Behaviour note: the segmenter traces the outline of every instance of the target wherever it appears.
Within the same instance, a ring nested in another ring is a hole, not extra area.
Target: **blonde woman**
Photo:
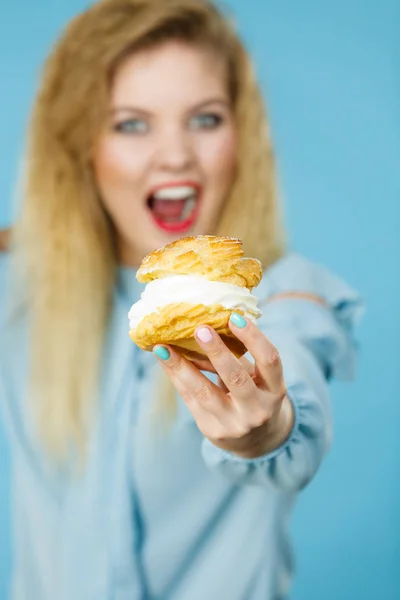
[[[314,476],[331,442],[331,420],[327,379],[349,375],[353,359],[352,327],[360,304],[356,293],[327,271],[286,250],[280,219],[272,150],[260,95],[249,57],[227,19],[207,0],[103,0],[73,19],[47,60],[30,122],[21,213],[15,228],[10,262],[1,262],[11,301],[1,336],[1,376],[13,455],[14,548],[13,596],[15,600],[104,600],[108,599],[211,600],[281,600],[287,597],[291,573],[288,521],[296,495]],[[242,238],[246,254],[261,259],[266,271],[258,292],[264,315],[257,327],[235,317],[230,325],[256,362],[236,361],[213,330],[201,327],[196,334],[228,389],[210,384],[204,374],[168,348],[158,349],[157,356],[139,351],[127,335],[127,312],[142,291],[134,271],[147,253],[181,236],[214,232]],[[155,198],[152,191],[169,187],[197,189],[195,213],[185,204]],[[168,385],[158,386],[162,372],[179,392],[169,424],[157,418],[167,403]]]

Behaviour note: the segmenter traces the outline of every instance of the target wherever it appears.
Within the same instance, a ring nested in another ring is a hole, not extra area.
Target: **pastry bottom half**
[[[175,348],[184,356],[190,360],[202,359],[206,356],[195,340],[194,333],[197,327],[201,325],[208,325],[217,331],[226,345],[235,356],[239,357],[246,353],[247,349],[231,332],[228,325],[230,315],[234,312],[244,315],[243,311],[239,309],[231,310],[217,304],[206,306],[202,304],[195,305],[184,303],[177,303],[166,306],[159,312],[152,313],[143,318],[136,328],[130,331],[130,337],[142,350],[151,351],[156,344],[167,344]]]

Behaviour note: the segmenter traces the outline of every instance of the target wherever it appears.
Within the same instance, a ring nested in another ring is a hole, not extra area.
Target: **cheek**
[[[207,175],[214,183],[225,187],[231,184],[235,174],[237,165],[237,138],[234,131],[230,131],[214,137],[204,144],[202,151],[202,158],[203,168]]]
[[[139,181],[144,168],[144,154],[139,152],[129,144],[129,140],[114,138],[106,138],[100,142],[96,149],[93,162],[96,177],[101,191],[106,195],[108,190],[115,188],[123,188]]]

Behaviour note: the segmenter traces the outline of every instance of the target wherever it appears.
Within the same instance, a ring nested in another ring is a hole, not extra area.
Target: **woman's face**
[[[212,233],[218,221],[224,201],[230,190],[235,176],[237,156],[236,130],[228,93],[224,66],[214,53],[179,42],[169,42],[161,46],[141,51],[127,58],[116,72],[111,92],[110,118],[96,145],[93,162],[96,180],[104,205],[114,224],[117,233],[120,259],[123,264],[138,265],[146,254],[176,239],[189,235]]]

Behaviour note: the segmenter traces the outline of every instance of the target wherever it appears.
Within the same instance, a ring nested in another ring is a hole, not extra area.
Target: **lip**
[[[161,189],[165,189],[175,187],[192,187],[197,191],[198,197],[196,205],[191,216],[184,221],[175,223],[168,223],[158,220],[154,215],[152,211],[148,208],[151,218],[158,228],[168,233],[183,233],[189,230],[194,224],[198,218],[200,201],[201,201],[202,187],[199,183],[191,180],[181,180],[179,181],[173,181],[155,186],[149,191],[147,198],[154,194]]]

